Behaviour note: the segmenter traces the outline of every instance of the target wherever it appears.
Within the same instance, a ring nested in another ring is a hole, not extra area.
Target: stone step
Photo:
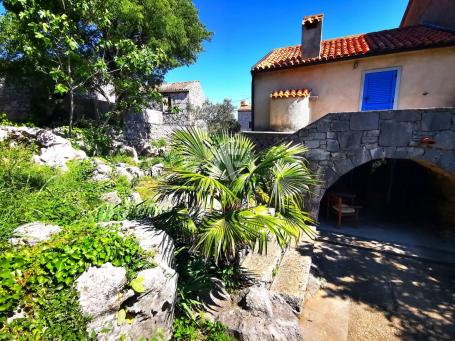
[[[295,311],[300,312],[304,301],[312,261],[313,245],[313,241],[307,237],[301,239],[296,245],[292,245],[286,250],[270,289],[271,291],[281,295]]]
[[[241,267],[247,280],[253,284],[259,284],[268,287],[272,283],[275,271],[283,256],[283,250],[274,239],[267,242],[267,253],[260,254],[257,252],[250,252],[241,263]]]

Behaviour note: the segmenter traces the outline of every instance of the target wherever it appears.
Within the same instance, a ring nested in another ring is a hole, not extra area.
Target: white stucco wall
[[[298,97],[294,98],[278,98],[270,100],[270,116],[269,118],[271,131],[296,131],[308,125],[310,118],[309,101],[309,97]]]
[[[270,130],[270,94],[276,90],[308,88],[312,89],[312,96],[317,96],[317,100],[310,101],[310,110],[308,124],[331,112],[346,112],[359,111],[361,101],[362,77],[365,71],[393,67],[400,67],[399,89],[396,109],[417,108],[446,107],[455,106],[455,47],[447,47],[357,59],[348,61],[331,63],[269,72],[255,73],[254,78],[254,130]]]

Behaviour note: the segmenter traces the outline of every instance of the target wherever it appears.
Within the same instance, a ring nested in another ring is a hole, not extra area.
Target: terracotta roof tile
[[[306,59],[302,59],[301,54],[301,45],[287,47],[275,49],[266,56],[253,67],[251,71],[259,71],[319,63],[323,62],[336,61],[351,57],[374,55],[441,46],[455,45],[455,33],[420,25],[418,26],[406,27],[333,39],[321,41],[321,52],[319,57]]]
[[[281,90],[275,91],[269,96],[273,99],[286,98],[305,97],[309,97],[311,93],[311,89],[291,89],[287,90]]]
[[[158,91],[161,92],[179,92],[190,91],[190,90],[195,83],[199,83],[199,81],[188,81],[186,82],[179,82],[167,83],[163,83],[158,87]]]

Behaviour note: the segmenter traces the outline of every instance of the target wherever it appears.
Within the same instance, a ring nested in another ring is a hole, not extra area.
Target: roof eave
[[[450,47],[455,46],[455,42],[448,43],[444,43],[436,44],[431,46],[427,46],[414,48],[409,48],[395,49],[392,51],[385,51],[369,53],[356,55],[324,60],[324,59],[309,62],[295,65],[291,65],[276,67],[272,67],[265,69],[252,69],[251,72],[252,74],[256,74],[297,68],[317,65],[333,63],[365,58],[398,53],[417,51],[431,49]]]

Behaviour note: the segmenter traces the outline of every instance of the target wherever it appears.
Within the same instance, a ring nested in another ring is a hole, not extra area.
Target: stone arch
[[[450,178],[455,179],[455,173],[450,163],[447,163],[446,160],[455,159],[455,154],[448,151],[441,153],[441,157],[436,159],[428,153],[426,157],[424,151],[418,156],[414,155],[415,147],[413,149],[403,153],[404,151],[387,153],[384,151],[381,157],[358,159],[360,158],[348,158],[340,160],[334,160],[332,163],[320,165],[316,170],[316,174],[320,180],[319,184],[307,201],[310,210],[313,217],[317,218],[319,214],[320,203],[326,191],[334,185],[340,178],[361,166],[376,160],[406,160],[413,161],[426,168]]]
[[[416,109],[343,113],[330,113],[290,136],[284,138],[283,141],[291,141],[304,144],[309,149],[305,156],[311,168],[317,175],[321,183],[307,200],[307,207],[314,217],[318,217],[319,203],[325,191],[329,187],[343,175],[356,168],[370,161],[380,159],[401,159],[415,161],[449,175],[455,176],[455,108],[437,108],[435,109]]]

